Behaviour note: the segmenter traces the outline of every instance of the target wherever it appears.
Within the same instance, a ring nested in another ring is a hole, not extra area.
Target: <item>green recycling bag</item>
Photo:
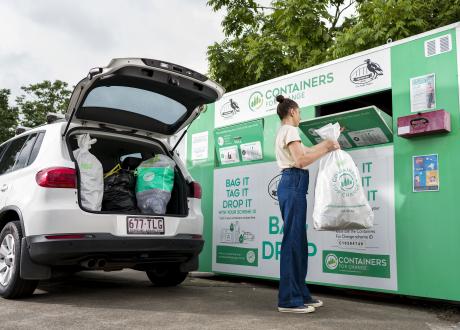
[[[142,213],[165,214],[167,206],[171,197],[171,193],[174,183],[174,174],[175,161],[164,155],[156,155],[156,156],[142,162],[135,171],[136,181],[136,194],[137,204]]]
[[[136,186],[136,193],[148,190],[155,189],[171,192],[173,187],[174,179],[174,169],[167,167],[158,168],[154,167],[138,167],[135,173],[137,177]]]

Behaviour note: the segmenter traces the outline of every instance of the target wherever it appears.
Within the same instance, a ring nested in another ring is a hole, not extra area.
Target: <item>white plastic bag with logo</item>
[[[336,230],[365,229],[373,226],[374,215],[365,195],[362,186],[360,174],[351,156],[346,152],[342,150],[336,150],[329,153],[320,159],[319,168],[315,191],[315,201],[313,213],[313,221],[314,229],[334,231]],[[329,124],[315,131],[323,140],[328,139],[337,141],[340,135],[340,125],[337,123],[333,124]]]
[[[78,164],[80,177],[80,198],[83,207],[91,211],[100,211],[101,209],[104,189],[103,174],[103,168],[101,163],[94,155],[89,152],[90,146],[98,141],[95,139],[91,139],[90,134],[82,134],[77,136],[78,148],[73,153]]]

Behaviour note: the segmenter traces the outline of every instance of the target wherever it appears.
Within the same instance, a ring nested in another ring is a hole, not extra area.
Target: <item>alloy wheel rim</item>
[[[4,238],[0,246],[0,284],[3,286],[7,286],[11,279],[14,267],[15,253],[15,249],[14,238],[12,234],[7,234]]]

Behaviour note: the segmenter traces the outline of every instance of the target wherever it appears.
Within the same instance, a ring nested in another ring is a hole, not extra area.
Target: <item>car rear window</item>
[[[15,164],[14,169],[15,170],[25,167],[27,164],[28,159],[33,148],[37,135],[38,134],[31,134],[28,139],[24,144],[18,156]]]
[[[27,162],[27,166],[28,165],[32,164],[35,160],[37,156],[41,146],[43,139],[45,135],[45,132],[41,132],[36,139],[32,150],[29,158]]]
[[[174,124],[187,112],[187,108],[182,104],[177,101],[163,95],[150,91],[131,87],[119,86],[99,86],[90,91],[83,104],[83,108],[95,108],[96,112],[98,108],[109,108],[131,112],[149,117],[166,124]]]
[[[0,175],[12,171],[21,151],[24,144],[27,140],[29,136],[26,135],[11,141],[8,145],[4,153],[0,162]]]

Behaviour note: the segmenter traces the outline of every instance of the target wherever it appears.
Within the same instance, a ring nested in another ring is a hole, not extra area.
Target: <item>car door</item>
[[[3,205],[4,197],[6,194],[6,187],[7,186],[3,187],[3,179],[1,175],[0,176],[0,209],[1,209]],[[0,168],[2,165],[2,156],[6,149],[8,148],[9,142],[6,142],[0,146]]]
[[[189,124],[200,112],[204,104],[213,103],[221,97],[224,91],[221,86],[202,75],[189,69],[173,64],[156,60],[135,58],[113,59],[108,66],[91,70],[88,76],[79,82],[72,93],[66,117],[68,121],[83,125],[87,123],[94,123],[102,127],[118,129],[122,128],[131,132],[143,131],[161,137],[167,137],[173,135]]]
[[[28,157],[35,141],[37,134],[35,133],[21,136],[9,142],[2,156],[0,163],[0,208],[4,207],[9,196],[12,194],[16,177],[15,170],[24,166],[27,164]]]

